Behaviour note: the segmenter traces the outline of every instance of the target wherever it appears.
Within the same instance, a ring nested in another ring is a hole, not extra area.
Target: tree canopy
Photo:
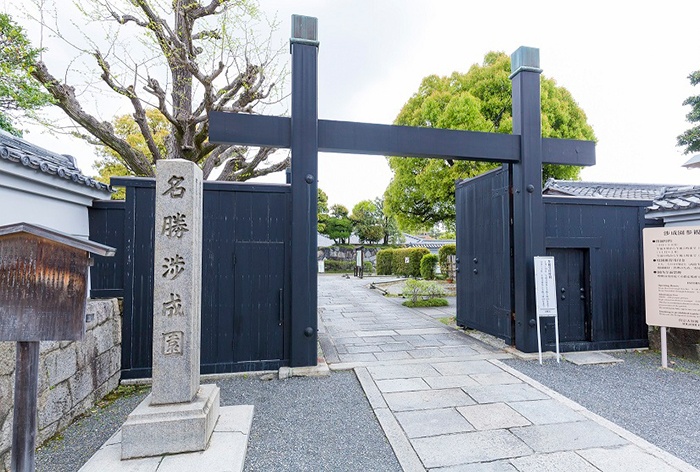
[[[325,228],[321,233],[334,240],[334,244],[348,244],[353,227],[352,220],[348,217],[349,211],[345,206],[338,204],[331,205],[329,216],[325,220]]]
[[[15,126],[14,122],[18,116],[27,115],[32,116],[32,111],[51,103],[51,97],[44,90],[40,83],[31,76],[34,64],[39,57],[41,50],[33,47],[27,38],[23,29],[13,21],[9,15],[0,13],[0,128],[18,136],[22,135],[21,131]]]
[[[110,148],[131,174],[153,176],[155,162],[160,159],[179,158],[194,162],[202,167],[205,178],[209,178],[213,169],[223,164],[218,180],[244,180],[285,169],[289,163],[289,157],[275,161],[271,156],[275,149],[265,148],[249,151],[246,147],[214,144],[208,141],[209,111],[253,112],[255,108],[275,100],[275,80],[282,72],[275,70],[275,57],[282,49],[271,50],[268,42],[258,46],[255,32],[250,22],[259,20],[256,2],[246,0],[175,0],[169,3],[150,0],[104,2],[94,0],[83,3],[80,10],[91,27],[98,24],[105,28],[105,38],[97,38],[85,30],[80,44],[48,20],[42,23],[56,38],[74,46],[78,57],[73,61],[88,64],[84,69],[71,67],[57,75],[49,71],[48,65],[37,59],[29,71],[49,92],[58,106],[85,131],[74,133],[94,144]],[[113,99],[131,109],[130,118],[119,117],[106,122],[84,107],[91,97],[101,101]]]
[[[684,106],[691,105],[691,110],[686,116],[687,122],[696,124],[677,137],[677,146],[685,147],[684,154],[696,152],[700,152],[700,95],[696,95],[687,98],[683,103]],[[700,69],[690,74],[688,77],[692,86],[696,86],[700,81]]]
[[[433,75],[424,78],[418,90],[406,103],[395,120],[395,124],[400,125],[456,129],[487,132],[512,133],[510,58],[503,52],[489,52],[485,57],[482,65],[475,64],[465,73],[456,72],[446,78]],[[388,161],[394,175],[385,193],[386,212],[395,216],[403,230],[427,230],[438,223],[452,229],[455,219],[455,180],[473,177],[498,166],[494,163],[469,161],[451,161],[436,159],[389,157]],[[586,120],[585,114],[565,88],[558,86],[553,79],[542,77],[541,84],[542,106],[542,133],[544,137],[595,140],[593,130]],[[581,168],[572,166],[544,165],[542,178],[577,179]]]

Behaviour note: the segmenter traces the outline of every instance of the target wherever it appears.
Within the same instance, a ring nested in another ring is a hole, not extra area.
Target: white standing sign
[[[550,256],[534,256],[534,263],[536,300],[536,313],[539,360],[542,365],[542,354],[540,324],[540,317],[554,317],[555,325],[555,337],[557,361],[560,362],[559,341],[559,334],[557,310],[557,299],[554,257]]]

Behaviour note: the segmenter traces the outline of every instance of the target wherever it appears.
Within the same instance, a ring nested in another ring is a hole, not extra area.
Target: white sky
[[[466,72],[473,63],[480,63],[487,51],[500,50],[510,54],[522,45],[539,48],[543,73],[568,89],[585,112],[597,136],[597,165],[582,172],[582,179],[590,181],[687,184],[700,184],[700,171],[680,167],[688,159],[675,144],[677,136],[691,125],[684,120],[691,108],[682,106],[683,99],[700,92],[700,88],[691,87],[687,78],[691,71],[700,69],[700,43],[697,39],[697,22],[700,17],[699,0],[676,0],[665,2],[603,1],[571,2],[538,0],[522,1],[476,2],[437,0],[261,0],[261,7],[269,16],[277,15],[281,25],[277,35],[278,41],[288,41],[292,13],[318,17],[319,25],[319,118],[390,124],[424,77],[431,74],[447,75],[454,71]],[[360,200],[381,196],[392,175],[383,157],[321,154],[319,165],[319,186],[327,192],[332,203],[340,203],[350,208]],[[63,138],[57,141],[34,130],[24,138],[56,151],[74,154],[87,174],[94,156],[89,147]],[[284,181],[282,173],[271,180]]]

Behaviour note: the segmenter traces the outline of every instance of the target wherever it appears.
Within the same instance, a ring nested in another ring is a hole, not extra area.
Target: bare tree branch
[[[91,115],[83,110],[76,98],[74,88],[65,84],[61,84],[51,75],[43,62],[38,62],[32,72],[32,76],[42,83],[55,99],[59,107],[63,109],[66,114],[86,129],[104,144],[112,149],[122,157],[132,171],[139,175],[154,176],[153,171],[147,157],[142,153],[133,148],[124,140],[116,136],[112,125],[108,122],[101,122]]]

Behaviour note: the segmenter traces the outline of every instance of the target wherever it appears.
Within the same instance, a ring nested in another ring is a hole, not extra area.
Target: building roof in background
[[[543,191],[544,195],[556,195],[595,198],[605,198],[639,200],[653,200],[661,197],[670,188],[678,188],[678,186],[658,184],[612,183],[592,182],[557,180],[550,178],[545,184]]]
[[[662,197],[654,200],[652,204],[647,209],[648,213],[671,211],[681,211],[700,207],[700,186],[686,186],[673,189],[669,189]]]
[[[111,191],[109,186],[83,174],[76,164],[75,160],[72,156],[59,154],[49,151],[10,134],[0,129],[0,160],[13,163],[33,169],[45,174],[52,175],[68,180],[78,185],[82,185],[107,192]]]
[[[668,211],[680,211],[700,207],[700,186],[678,185],[611,183],[586,182],[578,181],[568,181],[549,179],[546,183],[543,191],[544,195],[558,195],[593,198],[631,199],[638,200],[650,200],[651,204],[647,208],[647,213],[652,213]]]
[[[697,155],[692,156],[688,161],[683,164],[682,163],[682,167],[691,168],[699,168],[700,166],[700,154],[695,154]]]

